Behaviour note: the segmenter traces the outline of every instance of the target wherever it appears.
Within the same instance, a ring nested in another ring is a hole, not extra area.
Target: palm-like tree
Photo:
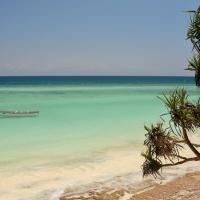
[[[189,133],[194,133],[196,129],[200,128],[200,100],[193,102],[189,101],[187,92],[183,89],[177,89],[168,95],[164,95],[163,97],[159,97],[167,108],[168,112],[164,115],[169,114],[170,118],[169,122],[165,128],[163,122],[155,124],[150,127],[145,126],[146,134],[145,133],[146,138],[144,144],[146,147],[146,152],[142,154],[144,156],[145,160],[142,166],[144,176],[149,175],[153,175],[155,178],[159,173],[160,169],[167,166],[172,166],[182,164],[189,161],[200,161],[200,153],[198,150],[199,145],[191,142],[188,136]],[[183,148],[189,148],[193,152],[194,156],[192,157],[186,157],[180,154]]]
[[[191,13],[190,24],[187,33],[187,39],[188,39],[192,42],[193,46],[193,48],[196,52],[196,53],[193,58],[190,59],[189,62],[187,70],[190,70],[195,72],[195,82],[197,86],[200,86],[200,7],[195,11],[187,11]]]
[[[200,55],[196,54],[198,55],[194,55],[188,62],[188,68],[186,70],[194,71],[195,73],[195,82],[197,86],[200,86]]]

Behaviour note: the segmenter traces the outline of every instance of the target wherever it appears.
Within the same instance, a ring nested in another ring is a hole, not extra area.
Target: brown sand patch
[[[132,196],[131,200],[137,200],[141,199],[150,200],[200,200],[200,172],[194,172],[196,173],[192,173],[186,174],[186,175],[164,185],[158,185],[154,188],[139,194],[136,194],[133,198]]]
[[[156,184],[145,187],[139,190],[135,190],[131,187],[127,189],[123,188],[121,189],[113,190],[113,188],[104,188],[104,189],[100,191],[96,191],[91,188],[85,193],[77,193],[73,195],[67,195],[67,193],[60,198],[60,200],[129,200],[184,200],[200,200],[200,172],[197,172],[193,173],[189,173],[182,177],[180,177],[174,180],[163,185]]]

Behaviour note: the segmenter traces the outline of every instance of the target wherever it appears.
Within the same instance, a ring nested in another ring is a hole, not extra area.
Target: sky
[[[189,14],[183,11],[196,9],[200,5],[198,0],[109,0],[0,0],[0,76],[17,75],[123,75],[142,75],[146,76],[159,75],[190,76],[194,74],[183,69],[187,68],[187,60],[193,54],[190,42],[186,40],[186,34],[189,21]]]

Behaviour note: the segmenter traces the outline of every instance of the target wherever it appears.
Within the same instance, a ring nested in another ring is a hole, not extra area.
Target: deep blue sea
[[[142,84],[194,84],[194,79],[193,77],[165,76],[6,76],[2,77],[1,75],[0,80],[0,85],[98,85],[119,84],[125,85],[128,84],[133,84],[137,85]]]

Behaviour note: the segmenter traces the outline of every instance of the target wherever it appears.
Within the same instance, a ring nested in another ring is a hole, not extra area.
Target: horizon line
[[[177,75],[0,75],[0,77],[193,77],[195,76],[191,76]]]

